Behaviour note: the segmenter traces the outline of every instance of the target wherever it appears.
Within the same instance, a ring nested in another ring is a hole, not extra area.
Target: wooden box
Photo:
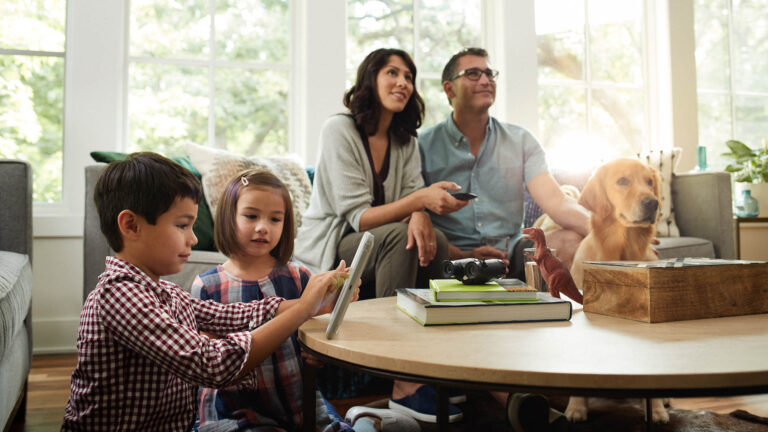
[[[768,312],[768,263],[764,262],[686,258],[646,262],[585,262],[583,279],[584,311],[653,323],[761,313]]]

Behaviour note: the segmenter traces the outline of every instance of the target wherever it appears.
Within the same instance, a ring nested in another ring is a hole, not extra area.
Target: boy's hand
[[[344,280],[348,275],[349,270],[346,265],[343,259],[337,269],[311,276],[299,300],[299,304],[307,311],[309,317],[315,316],[322,313],[327,313],[325,310],[331,304],[331,310],[340,289],[336,288],[339,283],[339,279]]]

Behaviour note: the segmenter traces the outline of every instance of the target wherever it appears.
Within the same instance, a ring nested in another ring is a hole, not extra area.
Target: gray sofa
[[[32,168],[27,162],[14,160],[0,159],[0,196],[2,200],[0,207],[0,423],[4,430],[9,430],[11,424],[23,423],[26,410],[27,378],[29,373],[32,355],[31,301],[32,291],[32,272],[31,267],[32,245]]]
[[[658,249],[660,258],[691,257],[736,258],[735,249],[732,214],[730,174],[722,172],[705,172],[703,173],[679,174],[674,177],[672,183],[672,191],[675,215],[681,234],[680,238],[662,238]],[[83,299],[95,286],[98,276],[104,270],[104,258],[111,253],[106,241],[100,231],[98,217],[93,203],[92,192],[99,175],[106,164],[90,165],[85,169],[86,181],[84,245],[84,276]],[[195,276],[227,260],[224,256],[217,252],[193,251],[188,262],[180,273],[164,278],[177,284],[188,291]],[[559,182],[584,186],[578,183],[586,181],[586,177],[576,178],[561,178],[556,176]]]

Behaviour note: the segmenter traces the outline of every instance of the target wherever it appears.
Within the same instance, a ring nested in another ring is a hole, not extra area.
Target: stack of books
[[[433,325],[522,322],[570,320],[572,313],[572,305],[570,301],[555,298],[545,293],[539,292],[516,280],[501,280],[502,283],[492,282],[482,285],[466,285],[454,279],[430,280],[430,289],[405,288],[397,290],[397,308],[424,326]]]

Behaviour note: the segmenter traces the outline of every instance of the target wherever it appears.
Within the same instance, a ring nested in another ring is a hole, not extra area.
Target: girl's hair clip
[[[241,177],[241,182],[243,186],[245,186],[249,185],[249,183],[248,179],[244,176]]]

